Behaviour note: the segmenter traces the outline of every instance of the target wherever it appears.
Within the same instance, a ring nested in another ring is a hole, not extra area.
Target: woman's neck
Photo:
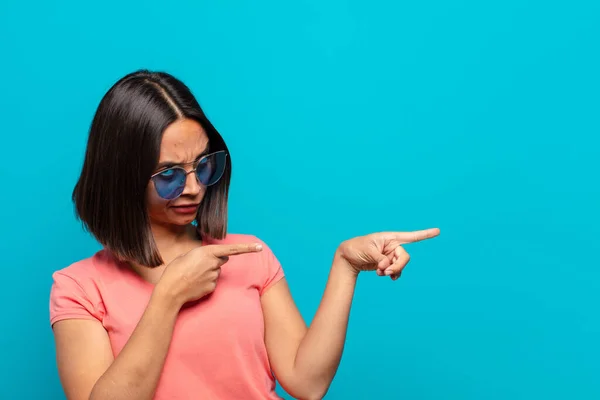
[[[180,255],[189,251],[193,248],[201,244],[199,235],[195,226],[191,225],[184,226],[170,227],[158,225],[153,225],[152,228],[153,237],[160,255],[166,265],[167,264]]]

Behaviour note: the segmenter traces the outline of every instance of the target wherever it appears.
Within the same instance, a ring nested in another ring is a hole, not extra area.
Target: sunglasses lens
[[[196,170],[198,179],[204,186],[209,186],[217,183],[222,176],[224,172],[226,164],[226,154],[223,150],[212,154],[200,160]]]
[[[185,187],[186,177],[185,170],[178,168],[173,168],[164,171],[152,178],[157,192],[160,197],[167,200],[171,200],[181,195]]]

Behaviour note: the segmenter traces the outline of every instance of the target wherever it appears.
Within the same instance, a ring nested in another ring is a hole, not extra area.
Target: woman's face
[[[195,167],[195,162],[208,153],[208,138],[203,128],[198,122],[188,119],[182,119],[174,122],[167,127],[162,138],[159,161],[156,171],[162,170],[167,166],[180,166],[189,172]],[[189,224],[195,220],[198,208],[204,196],[206,188],[199,184],[195,174],[190,172],[186,177],[185,187],[181,195],[174,200],[165,200],[158,195],[152,181],[148,184],[147,194],[148,214],[152,224],[185,226]]]

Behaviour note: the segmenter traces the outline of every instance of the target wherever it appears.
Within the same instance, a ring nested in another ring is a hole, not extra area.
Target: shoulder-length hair
[[[114,84],[101,100],[91,125],[82,172],[72,194],[77,216],[87,230],[106,248],[120,259],[151,267],[160,266],[163,262],[153,237],[147,212],[146,195],[150,178],[158,163],[163,132],[174,121],[185,118],[197,121],[203,128],[208,136],[210,151],[224,150],[229,153],[224,140],[208,119],[188,87],[176,78],[166,73],[142,70],[127,75]],[[208,187],[196,218],[199,234],[221,240],[225,237],[227,229],[227,203],[231,172],[231,156],[222,177],[215,185]]]

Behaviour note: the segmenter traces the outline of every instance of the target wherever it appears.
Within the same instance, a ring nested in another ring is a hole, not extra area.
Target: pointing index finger
[[[433,228],[429,229],[421,230],[409,232],[398,232],[394,234],[396,239],[405,243],[412,243],[421,241],[433,238],[440,234],[440,228]]]
[[[257,243],[252,243],[250,244],[247,243],[243,244],[217,245],[211,245],[211,250],[214,256],[219,257],[224,257],[232,255],[236,255],[248,253],[258,252],[262,250],[262,245]]]

